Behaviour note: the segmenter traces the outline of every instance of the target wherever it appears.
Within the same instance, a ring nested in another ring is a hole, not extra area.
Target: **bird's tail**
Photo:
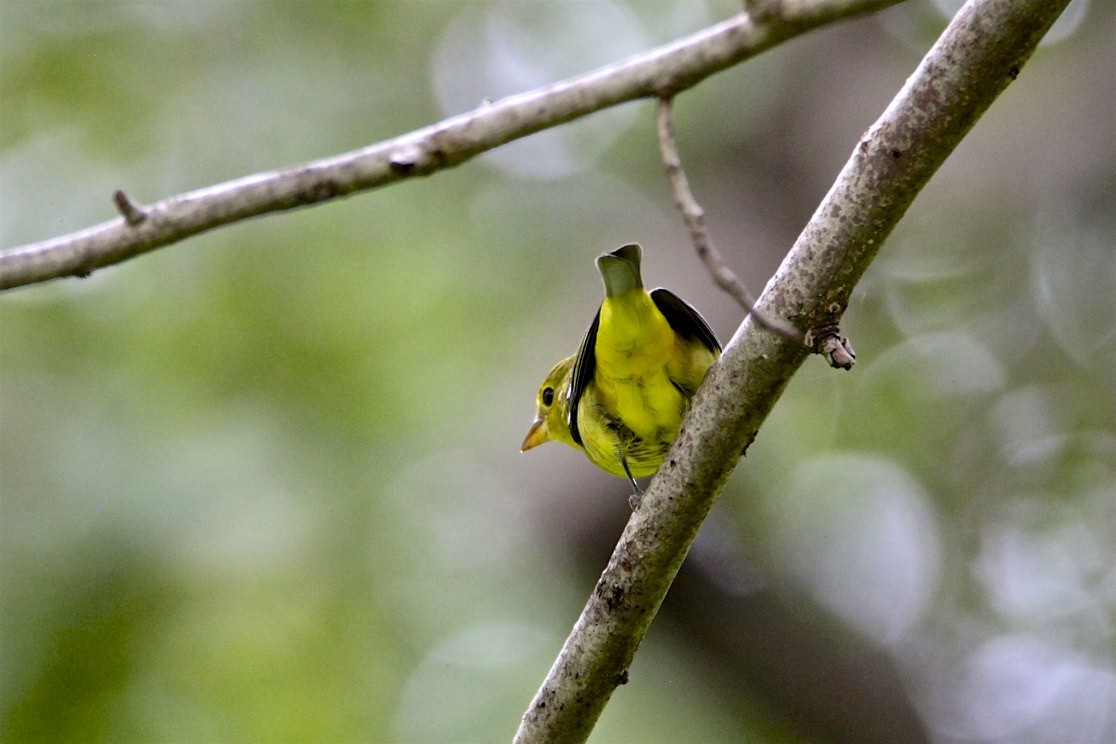
[[[634,289],[642,289],[643,285],[640,272],[641,250],[639,244],[629,244],[598,257],[596,263],[604,281],[606,296],[611,297],[622,294]]]

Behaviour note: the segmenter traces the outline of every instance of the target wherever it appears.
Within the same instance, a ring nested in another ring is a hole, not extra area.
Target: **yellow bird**
[[[635,490],[635,504],[642,493],[635,479],[656,472],[679,431],[684,413],[712,363],[720,356],[721,347],[707,323],[694,308],[666,289],[644,290],[640,271],[641,247],[631,243],[599,257],[595,260],[605,286],[605,297],[576,354],[557,363],[547,375],[538,392],[536,416],[520,448],[524,452],[548,441],[560,441],[584,451],[591,461],[614,476],[627,477]]]

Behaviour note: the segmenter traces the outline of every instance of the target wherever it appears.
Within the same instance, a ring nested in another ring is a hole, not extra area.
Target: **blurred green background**
[[[638,102],[544,133],[434,177],[212,232],[94,275],[0,294],[0,738],[7,741],[507,741],[579,612],[627,518],[627,486],[558,444],[518,455],[538,383],[552,362],[574,350],[601,297],[593,257],[628,240],[645,244],[645,278],[694,302],[726,342],[742,318],[695,259],[658,164],[652,103]],[[593,741],[1110,741],[1116,738],[1116,22],[1113,4],[1076,1],[1055,33],[921,195],[855,293],[844,327],[860,357],[851,374],[808,360],[737,470]],[[737,12],[738,3],[201,2],[101,3],[0,0],[0,246],[7,249],[113,218],[109,194],[122,187],[140,203],[252,173],[347,151],[672,40]],[[705,82],[676,102],[679,148],[722,251],[755,291],[772,273],[856,144],[942,29],[948,10],[924,1],[816,32]]]

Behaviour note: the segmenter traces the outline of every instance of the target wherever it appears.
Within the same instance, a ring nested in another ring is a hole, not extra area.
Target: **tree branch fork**
[[[616,687],[627,680],[627,669],[702,524],[741,455],[811,349],[827,355],[836,367],[852,364],[852,350],[836,328],[851,292],[913,199],[1001,91],[1012,81],[1068,0],[969,0],[881,117],[857,145],[834,184],[756,303],[745,292],[738,299],[750,312],[697,393],[682,430],[621,537],[609,563],[515,734],[517,742],[585,741]],[[706,77],[812,27],[889,6],[898,0],[749,0],[752,11],[675,42],[599,70],[501,101],[368,148],[299,166],[243,178],[142,206],[119,190],[111,197],[121,217],[85,230],[0,254],[0,289],[88,273],[204,231],[258,215],[308,205],[451,167],[500,144],[625,101],[648,97],[660,98],[659,137],[667,174],[698,251],[722,286],[731,287],[735,276],[718,270],[717,258],[673,147],[668,100]],[[808,351],[797,329],[807,329]]]
[[[836,329],[851,292],[915,197],[998,96],[1011,83],[1069,0],[968,0],[872,129],[856,144],[847,163],[755,305],[760,312],[747,316],[700,388],[678,436],[625,529],[608,564],[515,735],[516,743],[585,741],[616,687],[627,680],[627,669],[704,521],[739,459],[808,353],[804,345],[764,328],[759,316],[791,320],[796,327],[812,329],[805,340],[838,367],[853,362],[852,348]]]

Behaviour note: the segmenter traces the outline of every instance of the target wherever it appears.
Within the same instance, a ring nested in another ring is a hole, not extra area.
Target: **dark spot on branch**
[[[391,155],[389,162],[389,167],[392,172],[398,175],[404,176],[413,173],[417,168],[423,157],[423,152],[421,148],[416,145],[412,145],[399,149]]]
[[[747,450],[755,440],[757,432],[753,431],[744,445],[741,451],[741,457],[746,457]]]
[[[609,611],[615,611],[622,606],[624,595],[624,591],[622,587],[618,585],[614,585],[610,588],[606,588],[603,584],[599,584],[597,588],[597,593],[604,602]]]
[[[1017,66],[1012,66],[1009,71],[1009,75],[1013,81],[1016,80],[1020,72],[1020,68]]]
[[[335,181],[331,179],[323,179],[313,183],[308,190],[304,193],[305,201],[309,203],[324,201],[334,198],[339,195],[340,189]]]
[[[430,158],[435,167],[443,167],[450,163],[450,158],[448,152],[441,147],[437,147],[430,151]]]
[[[901,157],[902,153],[899,149],[893,149],[889,152],[892,158],[897,160]]]
[[[617,685],[625,685],[630,681],[629,673],[628,669],[624,669],[616,676],[615,681]]]

